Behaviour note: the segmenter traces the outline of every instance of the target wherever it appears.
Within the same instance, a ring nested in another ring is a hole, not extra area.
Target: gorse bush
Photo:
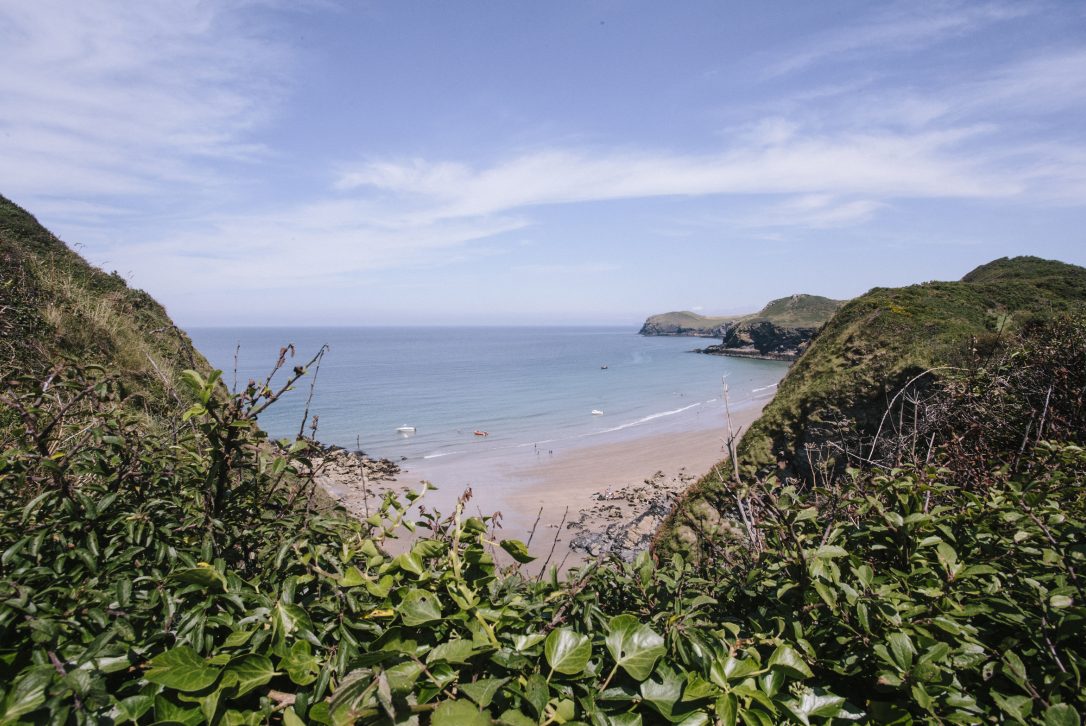
[[[1059,349],[1036,342],[1056,333],[1082,345],[1086,330],[1080,322],[1042,331],[945,389],[954,420],[992,422],[1012,410],[1010,427],[1046,407],[1046,435],[1018,436],[1009,456],[994,456],[982,429],[895,468],[852,469],[848,476],[808,490],[770,479],[734,485],[746,517],[745,538],[706,542],[700,556],[593,563],[565,577],[538,571],[522,543],[498,538],[491,518],[465,516],[466,496],[447,518],[412,506],[419,495],[386,498],[366,522],[315,507],[316,444],[306,438],[270,443],[256,424],[257,416],[308,371],[300,366],[281,387],[266,381],[231,396],[216,376],[184,375],[196,402],[175,425],[151,432],[127,411],[118,384],[98,369],[62,371],[43,381],[9,380],[3,399],[11,425],[0,460],[0,723],[158,723],[709,724],[821,723],[834,721],[1077,724],[1086,705],[1083,570],[1086,565],[1085,454],[1072,432],[1084,429],[1082,370],[1057,364]],[[1027,380],[1044,398],[1026,397],[1011,370],[1028,364],[1041,372]],[[978,455],[992,459],[977,479]]]

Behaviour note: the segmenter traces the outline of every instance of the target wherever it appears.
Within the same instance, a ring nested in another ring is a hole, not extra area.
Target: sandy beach
[[[428,492],[420,502],[429,508],[451,513],[457,498],[470,486],[473,496],[466,508],[470,514],[500,514],[500,537],[530,541],[530,552],[539,559],[528,568],[538,568],[545,562],[571,567],[611,549],[627,558],[644,547],[677,495],[726,457],[727,424],[723,412],[700,421],[702,428],[684,431],[650,429],[544,447],[535,446],[470,457],[453,457],[402,462],[400,472],[370,467],[367,491],[372,495],[389,490],[420,489],[426,480],[439,488]],[[357,468],[346,467],[325,478],[322,483],[332,496],[354,513],[363,515],[366,503]],[[732,411],[732,427],[739,433],[758,417],[766,399]]]

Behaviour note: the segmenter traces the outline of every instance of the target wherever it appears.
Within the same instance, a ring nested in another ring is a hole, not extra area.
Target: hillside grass
[[[670,312],[649,317],[644,325],[675,326],[685,331],[712,334],[723,325],[741,325],[746,323],[769,322],[780,327],[816,328],[824,324],[845,301],[835,300],[820,296],[804,294],[798,294],[774,300],[770,302],[757,312],[732,316],[705,316],[689,311]]]
[[[824,451],[826,442],[848,436],[857,441],[874,434],[890,401],[906,382],[931,370],[920,382],[928,386],[951,368],[969,365],[990,354],[1000,339],[1034,319],[1086,310],[1086,269],[1060,262],[1027,257],[997,260],[974,270],[960,282],[932,282],[900,288],[876,288],[840,307],[781,382],[775,396],[737,444],[738,461],[744,476],[761,477],[771,473],[807,481],[817,474],[811,469],[829,465],[837,470],[849,463]],[[696,545],[696,530],[708,523],[727,529],[732,497],[731,462],[721,462],[694,484],[662,526],[658,537],[662,547]]]
[[[108,274],[91,265],[10,200],[0,197],[0,329],[3,333],[0,354],[0,379],[26,373],[39,374],[65,360],[104,366],[120,374],[131,388],[130,404],[155,414],[182,403],[179,374],[184,367],[207,372],[211,368],[184,332],[175,326],[163,307],[145,292],[131,288],[117,273]]]
[[[650,316],[645,323],[663,326],[675,326],[683,329],[710,332],[714,331],[722,325],[735,321],[743,316],[705,316],[689,311],[676,311]]]
[[[774,300],[769,303],[758,312],[741,318],[741,323],[750,323],[766,321],[783,328],[817,328],[827,322],[846,301],[832,299],[814,295],[799,294]]]

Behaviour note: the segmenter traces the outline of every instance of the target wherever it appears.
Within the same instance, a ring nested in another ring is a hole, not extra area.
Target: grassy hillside
[[[0,195],[0,379],[23,374],[40,375],[51,366],[66,359],[101,366],[123,377],[131,388],[133,405],[158,412],[178,401],[178,374],[185,367],[207,372],[209,365],[193,346],[187,335],[173,324],[163,307],[145,292],[130,288],[118,274],[107,274],[94,267],[38,223],[34,216]]]
[[[876,288],[842,306],[822,329],[783,380],[774,399],[738,443],[738,460],[746,476],[764,476],[772,471],[809,481],[819,461],[838,469],[848,462],[840,451],[827,451],[826,442],[846,439],[859,445],[875,433],[892,398],[906,382],[932,368],[943,368],[919,379],[928,385],[948,369],[989,354],[1000,338],[1020,328],[1026,321],[1063,312],[1086,311],[1086,269],[1056,261],[1021,257],[995,260],[972,271],[959,282],[932,282],[900,288]],[[727,498],[729,465],[715,468],[693,487],[664,529],[665,537],[683,530],[685,518],[714,518]]]
[[[765,321],[781,327],[793,328],[819,327],[829,320],[833,315],[845,302],[820,296],[804,294],[796,294],[791,296],[773,300],[757,313],[742,317],[739,322],[746,323]]]
[[[755,313],[733,316],[703,316],[689,311],[673,312],[652,316],[647,319],[640,332],[645,335],[689,335],[710,336],[722,334],[722,329],[750,323],[768,322],[783,328],[817,328],[827,321],[844,302],[820,296],[804,294],[795,294],[790,296],[774,300]]]
[[[650,316],[645,322],[640,332],[645,335],[695,335],[716,336],[721,327],[737,319],[737,317],[717,317],[705,316],[689,311],[678,311]]]
[[[806,445],[817,446],[836,422],[846,419],[856,421],[861,432],[876,427],[890,399],[906,381],[933,367],[961,365],[969,356],[986,354],[1000,334],[1010,333],[1030,318],[1086,309],[1086,269],[1060,262],[1027,257],[997,260],[974,270],[959,282],[933,282],[901,288],[877,288],[845,305],[827,324],[781,384],[776,397],[738,445],[741,462],[760,471],[782,466],[790,473],[803,475]]]

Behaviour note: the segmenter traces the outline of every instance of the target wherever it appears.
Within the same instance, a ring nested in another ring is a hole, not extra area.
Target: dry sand
[[[328,493],[356,516],[365,517],[385,491],[421,490],[423,480],[439,487],[426,493],[419,503],[446,514],[452,512],[458,497],[470,486],[473,495],[467,506],[467,514],[500,514],[501,529],[497,537],[529,542],[531,553],[539,559],[528,567],[531,572],[547,564],[564,564],[565,569],[611,550],[627,559],[647,547],[653,533],[680,493],[725,458],[727,431],[721,411],[720,420],[703,420],[715,427],[681,432],[624,431],[610,438],[564,442],[559,448],[521,447],[467,457],[452,457],[404,462],[401,470],[393,462],[364,460],[340,450],[330,458],[319,481]],[[732,413],[732,425],[738,435],[759,416],[766,399]]]
[[[416,489],[424,479],[438,486],[440,490],[426,493],[426,504],[447,513],[467,486],[472,487],[473,497],[467,508],[474,514],[502,513],[500,537],[530,541],[530,552],[539,559],[531,567],[539,566],[549,557],[549,564],[565,563],[567,567],[592,558],[606,548],[628,557],[644,547],[677,496],[726,457],[724,425],[710,430],[637,434],[626,431],[618,440],[568,446],[559,450],[525,448],[521,452],[493,457],[407,462],[396,483]],[[738,434],[760,415],[765,400],[732,413],[732,425]]]

